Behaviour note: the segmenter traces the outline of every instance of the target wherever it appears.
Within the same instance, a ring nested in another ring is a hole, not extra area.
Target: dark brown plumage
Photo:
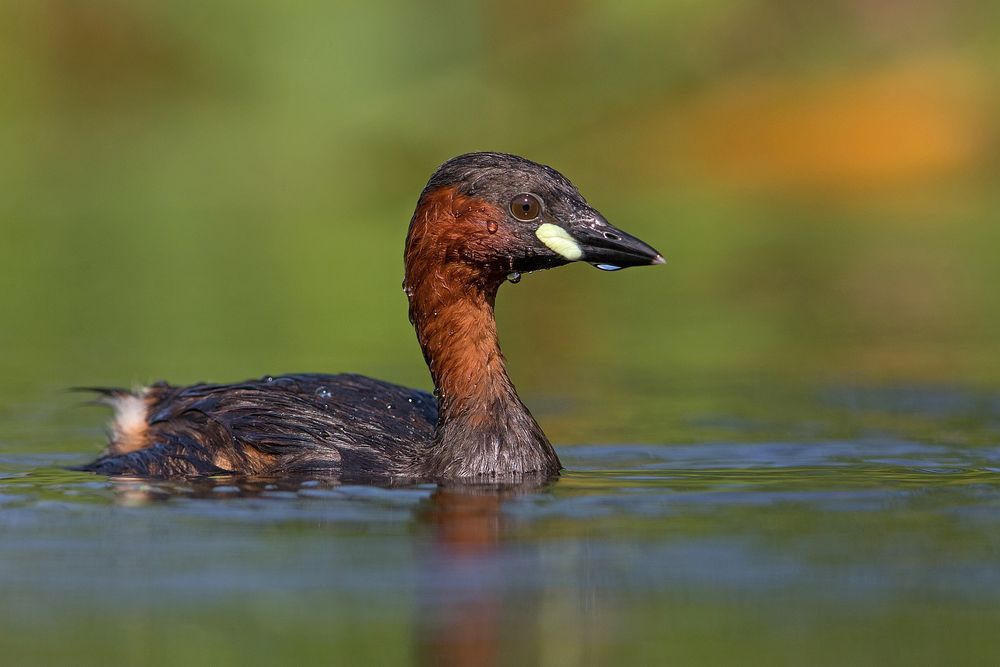
[[[609,225],[559,172],[511,154],[475,153],[452,158],[437,170],[422,193],[408,231],[404,259],[409,312],[438,396],[357,375],[290,375],[223,385],[202,384],[181,388],[159,383],[135,392],[103,389],[103,400],[117,410],[106,453],[83,469],[105,474],[168,477],[229,473],[266,476],[326,474],[353,481],[476,479],[508,479],[529,473],[556,474],[561,466],[554,449],[512,386],[498,342],[493,311],[497,291],[509,274],[550,268],[581,259],[608,269],[663,262],[662,257],[649,246]]]

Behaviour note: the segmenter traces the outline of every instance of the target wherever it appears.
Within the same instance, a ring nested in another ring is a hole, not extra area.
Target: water
[[[1000,400],[991,392],[926,387],[823,387],[801,398],[812,410],[786,402],[794,418],[738,410],[688,415],[686,442],[562,446],[565,476],[543,487],[438,489],[431,485],[392,489],[272,480],[213,479],[193,484],[111,481],[65,469],[87,458],[100,438],[94,414],[23,405],[5,425],[0,467],[0,623],[0,653],[9,664],[175,664],[241,662],[524,664],[995,664],[1000,657],[1000,446]],[[648,420],[623,427],[630,434],[660,427],[646,406],[663,404],[667,397],[648,397],[636,407]],[[543,423],[559,417],[559,399],[538,402]],[[582,422],[595,406],[573,403],[572,421]],[[810,435],[776,440],[793,422]],[[928,415],[951,430],[945,437],[927,428]],[[742,439],[706,438],[728,430]]]

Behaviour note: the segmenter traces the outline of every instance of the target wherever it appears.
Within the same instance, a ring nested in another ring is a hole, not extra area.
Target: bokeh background
[[[77,385],[126,385],[158,379],[224,381],[294,371],[355,371],[426,388],[430,383],[406,316],[401,284],[403,238],[417,195],[436,165],[471,149],[516,152],[561,169],[609,220],[662,250],[667,266],[605,274],[583,265],[533,275],[501,290],[498,305],[502,342],[521,393],[556,444],[820,440],[885,432],[953,445],[997,442],[996,388],[1000,386],[1000,76],[1000,4],[990,0],[585,0],[297,2],[102,0],[6,0],[0,10],[0,442],[7,453],[70,452],[81,462],[101,447],[101,413],[80,409],[65,388]],[[406,651],[341,608],[336,631],[370,648]],[[211,627],[170,626],[171,645],[218,649]],[[158,629],[139,619],[107,632],[140,648]],[[224,633],[265,632],[272,609],[251,618],[226,615]],[[295,627],[310,629],[295,598],[280,616]],[[83,629],[75,641],[107,645],[108,637]],[[295,523],[271,534],[276,545],[297,529]],[[714,651],[716,633],[707,629],[699,646]]]
[[[998,7],[983,0],[876,0],[656,2],[300,3],[93,1],[6,2],[0,9],[0,232],[2,377],[24,389],[43,383],[127,383],[155,378],[223,380],[288,370],[354,370],[426,385],[400,292],[402,239],[417,194],[433,167],[454,154],[482,148],[520,153],[563,170],[610,220],[661,248],[669,266],[608,276],[582,266],[533,277],[500,295],[504,345],[524,392],[589,385],[614,372],[665,384],[686,377],[773,375],[871,381],[993,382],[1000,379],[998,172]]]

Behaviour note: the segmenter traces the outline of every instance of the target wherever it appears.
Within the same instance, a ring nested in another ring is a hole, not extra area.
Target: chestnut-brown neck
[[[559,461],[537,423],[520,400],[507,373],[497,336],[493,307],[497,291],[508,270],[490,249],[505,241],[501,213],[487,203],[461,196],[449,188],[423,194],[408,232],[405,256],[406,274],[404,285],[409,301],[410,316],[438,395],[438,420],[433,447],[428,454],[427,465],[429,473],[452,476],[499,475],[539,470],[558,471]]]

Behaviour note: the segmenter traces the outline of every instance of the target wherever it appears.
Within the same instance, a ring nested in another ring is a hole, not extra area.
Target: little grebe
[[[447,161],[432,176],[420,196],[406,236],[404,289],[409,301],[409,314],[435,387],[434,395],[358,375],[287,375],[224,385],[204,384],[178,388],[161,382],[136,391],[102,389],[102,400],[116,410],[106,451],[83,469],[103,474],[166,477],[229,473],[270,476],[328,472],[344,479],[397,479],[506,478],[527,473],[556,474],[562,466],[552,446],[519,397],[507,373],[495,330],[494,303],[499,286],[509,277],[583,260],[606,270],[663,263],[661,255],[650,246],[610,225],[557,170],[513,155],[483,152],[463,155]]]

